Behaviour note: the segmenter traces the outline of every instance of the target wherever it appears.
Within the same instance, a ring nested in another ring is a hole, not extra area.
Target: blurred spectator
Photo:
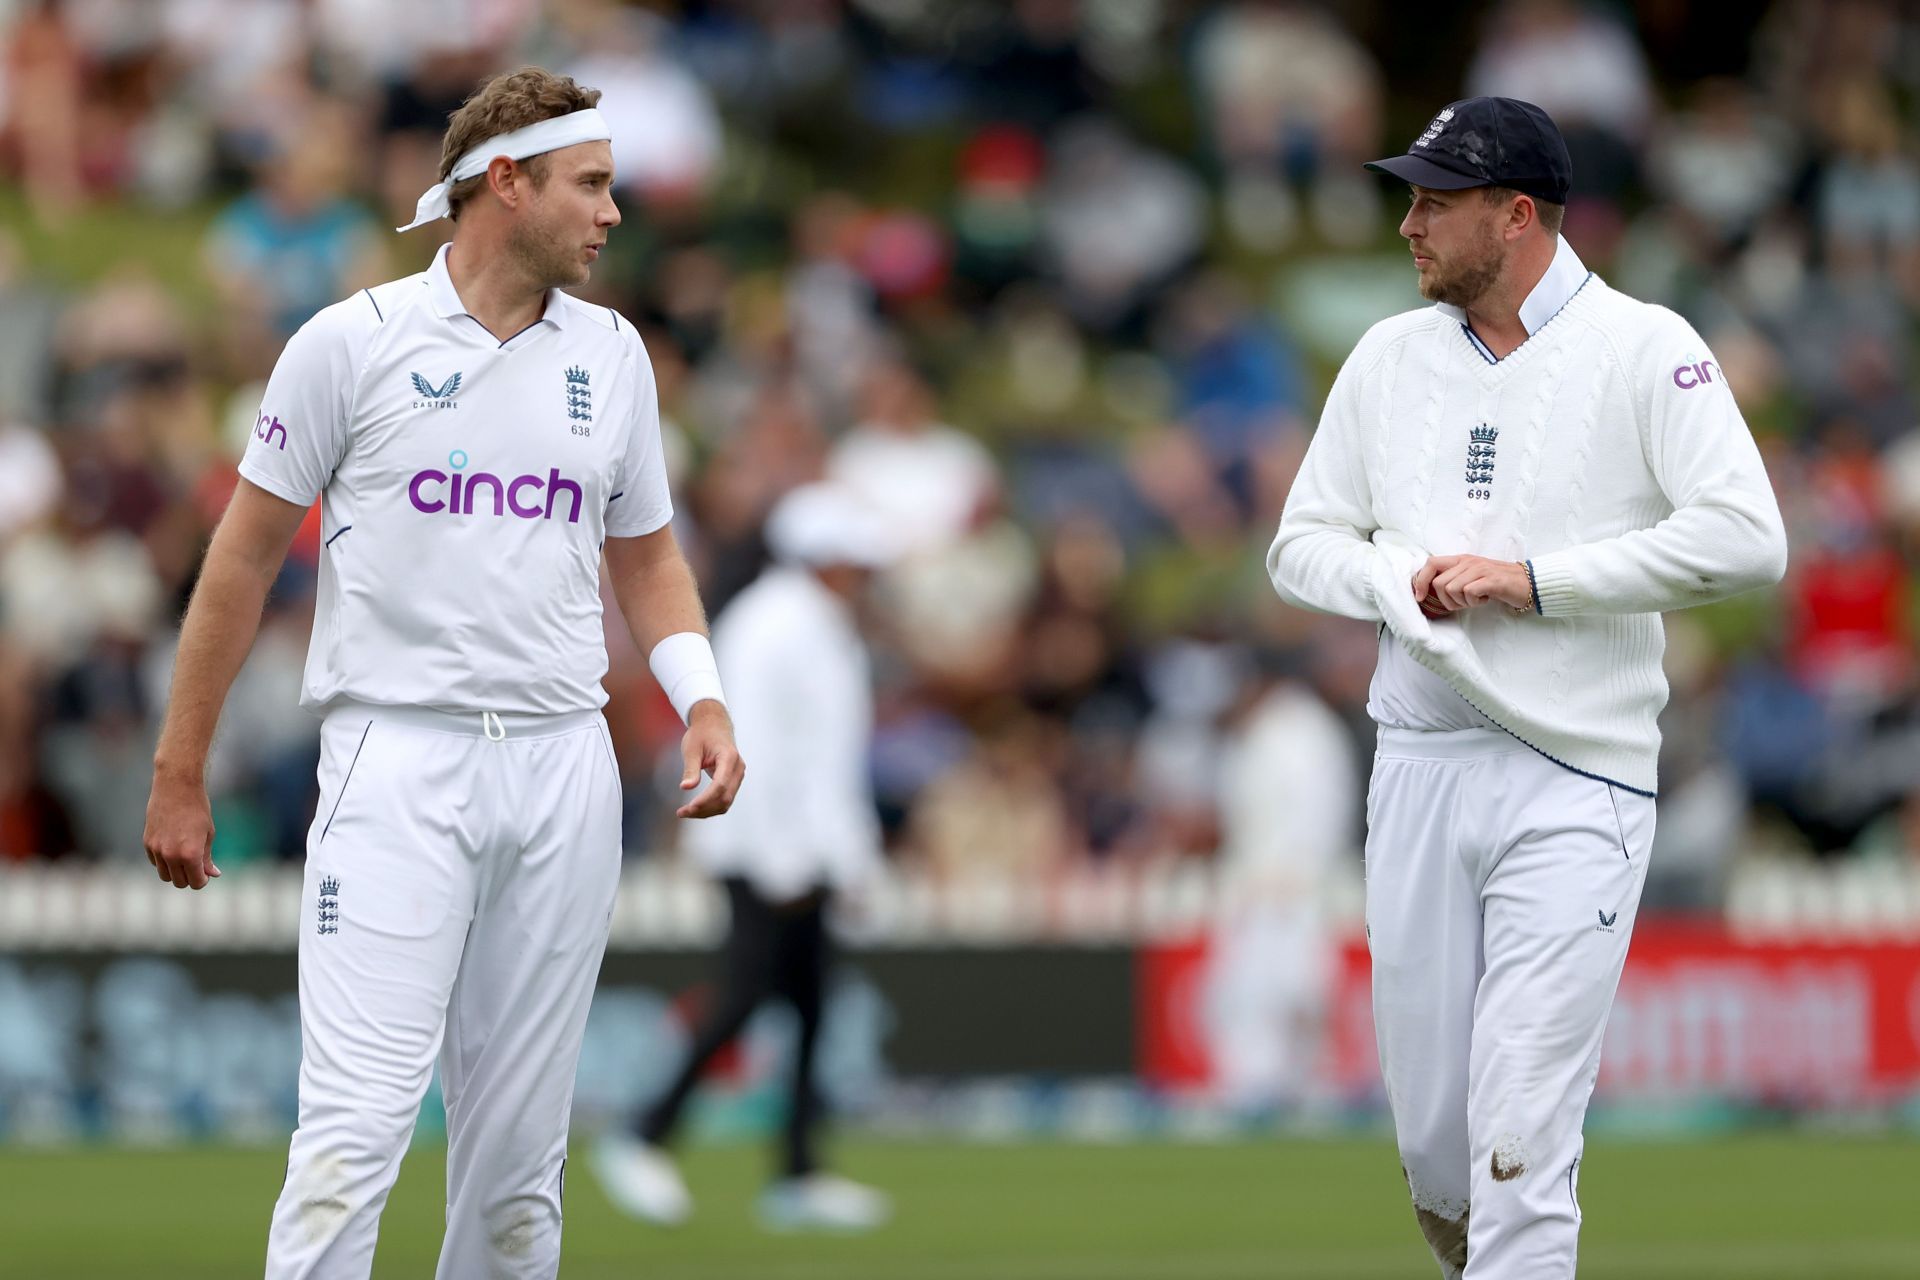
[[[34,668],[27,657],[0,637],[0,864],[42,857],[57,858],[71,851],[76,843],[67,811],[42,777],[38,746],[40,731]]]
[[[206,267],[234,328],[261,327],[267,364],[286,338],[318,310],[386,276],[384,241],[371,217],[345,194],[351,163],[360,145],[352,118],[342,105],[318,103],[265,164],[262,185],[227,208],[210,228],[205,248]]]
[[[1082,25],[1087,7],[1076,0],[1016,0],[994,19],[972,62],[978,79],[976,93],[983,112],[992,119],[1045,128],[1099,104],[1105,88],[1082,48]]]
[[[1246,656],[1240,647],[1189,639],[1168,644],[1148,659],[1143,677],[1153,706],[1138,736],[1138,790],[1148,828],[1144,843],[1151,853],[1212,854],[1221,844],[1218,770],[1225,743],[1225,717],[1238,700],[1247,675]]]
[[[14,535],[37,524],[58,508],[63,496],[63,479],[58,457],[41,433],[30,427],[0,424],[0,556]]]
[[[83,145],[83,51],[65,19],[59,0],[37,0],[16,17],[9,37],[0,89],[4,89],[4,152],[10,160],[9,170],[19,176],[30,204],[40,221],[51,223],[71,209],[82,196],[87,149]]]
[[[842,192],[827,192],[809,199],[796,210],[793,220],[794,258],[786,286],[787,324],[792,333],[797,371],[836,419],[852,413],[860,385],[879,349],[881,330],[875,311],[875,289],[855,267],[862,212],[857,201]]]
[[[698,202],[718,173],[722,155],[723,127],[705,86],[673,55],[667,44],[671,31],[663,20],[644,11],[600,0],[576,0],[557,9],[558,20],[582,54],[564,68],[579,82],[602,90],[598,108],[610,127],[617,187],[657,213]]]
[[[1717,79],[1695,85],[1689,110],[1668,121],[1652,144],[1648,165],[1650,185],[1673,210],[1685,216],[1709,253],[1716,254],[1748,237],[1787,188],[1794,156],[1791,138],[1773,118],[1763,115],[1748,88],[1736,81]]]
[[[955,543],[977,527],[997,496],[998,471],[989,453],[975,439],[937,420],[935,401],[924,379],[904,360],[882,356],[869,364],[863,382],[860,420],[835,443],[826,463],[829,477],[885,516],[909,552],[934,551]]]
[[[1258,500],[1262,459],[1285,450],[1304,451],[1304,388],[1298,353],[1248,305],[1236,283],[1222,274],[1207,272],[1174,295],[1168,308],[1164,344],[1176,383],[1178,413],[1185,429],[1194,433],[1217,479],[1238,505],[1241,519],[1279,513]],[[1290,475],[1282,478],[1277,491],[1283,498]]]
[[[957,239],[957,272],[988,295],[1030,273],[1032,256],[1039,229],[1039,193],[1046,166],[1046,149],[1034,131],[1013,125],[993,125],[979,131],[968,142],[959,157],[952,219]]]
[[[1645,137],[1657,106],[1645,59],[1631,31],[1610,10],[1572,0],[1506,0],[1484,19],[1485,40],[1466,74],[1467,96],[1494,95],[1514,97],[1540,105],[1551,115],[1565,137],[1575,173],[1577,199],[1617,201],[1635,178],[1635,146]]]
[[[1194,72],[1214,149],[1227,172],[1226,209],[1236,235],[1251,246],[1269,250],[1286,246],[1298,221],[1297,188],[1310,197],[1314,230],[1323,240],[1336,245],[1361,245],[1373,236],[1380,212],[1378,187],[1359,169],[1379,145],[1382,107],[1379,69],[1374,60],[1326,8],[1290,0],[1263,0],[1226,6],[1205,20],[1195,41]]]
[[[1089,116],[1062,129],[1053,145],[1054,162],[1042,196],[1042,242],[1046,261],[1062,282],[1066,304],[1078,320],[1099,332],[1110,334],[1138,325],[1156,292],[1193,259],[1205,229],[1205,202],[1194,176],[1161,154],[1140,147],[1111,121]]]
[[[1207,1018],[1221,1090],[1228,1103],[1243,1110],[1301,1102],[1314,1077],[1336,957],[1327,911],[1330,884],[1359,836],[1355,821],[1363,787],[1348,746],[1348,732],[1337,715],[1299,675],[1310,668],[1299,654],[1268,654],[1238,701],[1219,760],[1222,825],[1220,855],[1225,885],[1209,980]]]
[[[1827,129],[1834,148],[1820,176],[1816,196],[1823,245],[1835,270],[1850,275],[1886,274],[1904,290],[1909,303],[1920,303],[1920,170],[1903,147],[1900,122],[1885,86],[1876,83],[1851,81],[1833,86]]]
[[[1027,715],[1008,715],[983,728],[969,757],[934,781],[919,797],[910,824],[911,844],[933,872],[948,880],[1008,877],[1018,880],[1038,880],[1062,865],[1073,854],[1070,827],[1055,781],[1065,744],[1059,726]]]

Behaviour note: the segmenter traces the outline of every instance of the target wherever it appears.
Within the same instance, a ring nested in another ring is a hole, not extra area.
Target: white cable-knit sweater
[[[1405,649],[1505,731],[1567,767],[1650,794],[1657,790],[1658,714],[1666,700],[1661,613],[1776,583],[1786,567],[1786,540],[1777,504],[1752,437],[1704,342],[1686,321],[1665,308],[1636,301],[1592,276],[1561,310],[1504,359],[1490,363],[1449,309],[1430,308],[1391,317],[1366,333],[1337,376],[1267,558],[1279,595],[1298,606],[1384,623]],[[1409,583],[1426,556],[1464,553],[1529,563],[1539,612],[1523,614],[1493,603],[1435,622],[1420,613]]]

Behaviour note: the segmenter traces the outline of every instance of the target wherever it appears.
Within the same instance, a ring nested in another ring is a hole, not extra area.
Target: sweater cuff
[[[1533,589],[1535,610],[1543,616],[1563,616],[1581,611],[1584,602],[1575,580],[1573,568],[1565,552],[1555,552],[1526,562]]]

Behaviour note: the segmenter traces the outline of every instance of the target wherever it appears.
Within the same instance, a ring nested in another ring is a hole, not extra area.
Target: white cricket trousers
[[[1626,956],[1655,827],[1653,798],[1563,768],[1496,729],[1422,732],[1381,727],[1368,802],[1366,913],[1377,1040],[1402,1162],[1419,1224],[1447,1280],[1561,1280],[1575,1275],[1579,1218],[1577,1190],[1583,1121],[1596,1077],[1604,1029]]]
[[[447,1226],[436,1275],[442,1280],[554,1277],[559,1263],[567,1131],[576,1067],[620,871],[620,788],[610,740],[599,712],[525,716],[353,706],[331,710],[324,725],[319,804],[309,837],[298,955],[302,1046],[297,1127],[269,1233],[267,1280],[362,1280],[370,1275],[379,1221],[438,1058],[448,1126]]]

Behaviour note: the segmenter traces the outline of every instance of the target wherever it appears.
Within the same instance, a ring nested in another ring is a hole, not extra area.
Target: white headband
[[[449,215],[450,210],[448,194],[450,185],[485,172],[494,158],[503,156],[516,161],[584,142],[610,140],[610,131],[597,109],[589,108],[563,116],[549,118],[486,140],[468,151],[454,165],[447,179],[428,189],[418,200],[414,221],[396,230],[404,232]]]

